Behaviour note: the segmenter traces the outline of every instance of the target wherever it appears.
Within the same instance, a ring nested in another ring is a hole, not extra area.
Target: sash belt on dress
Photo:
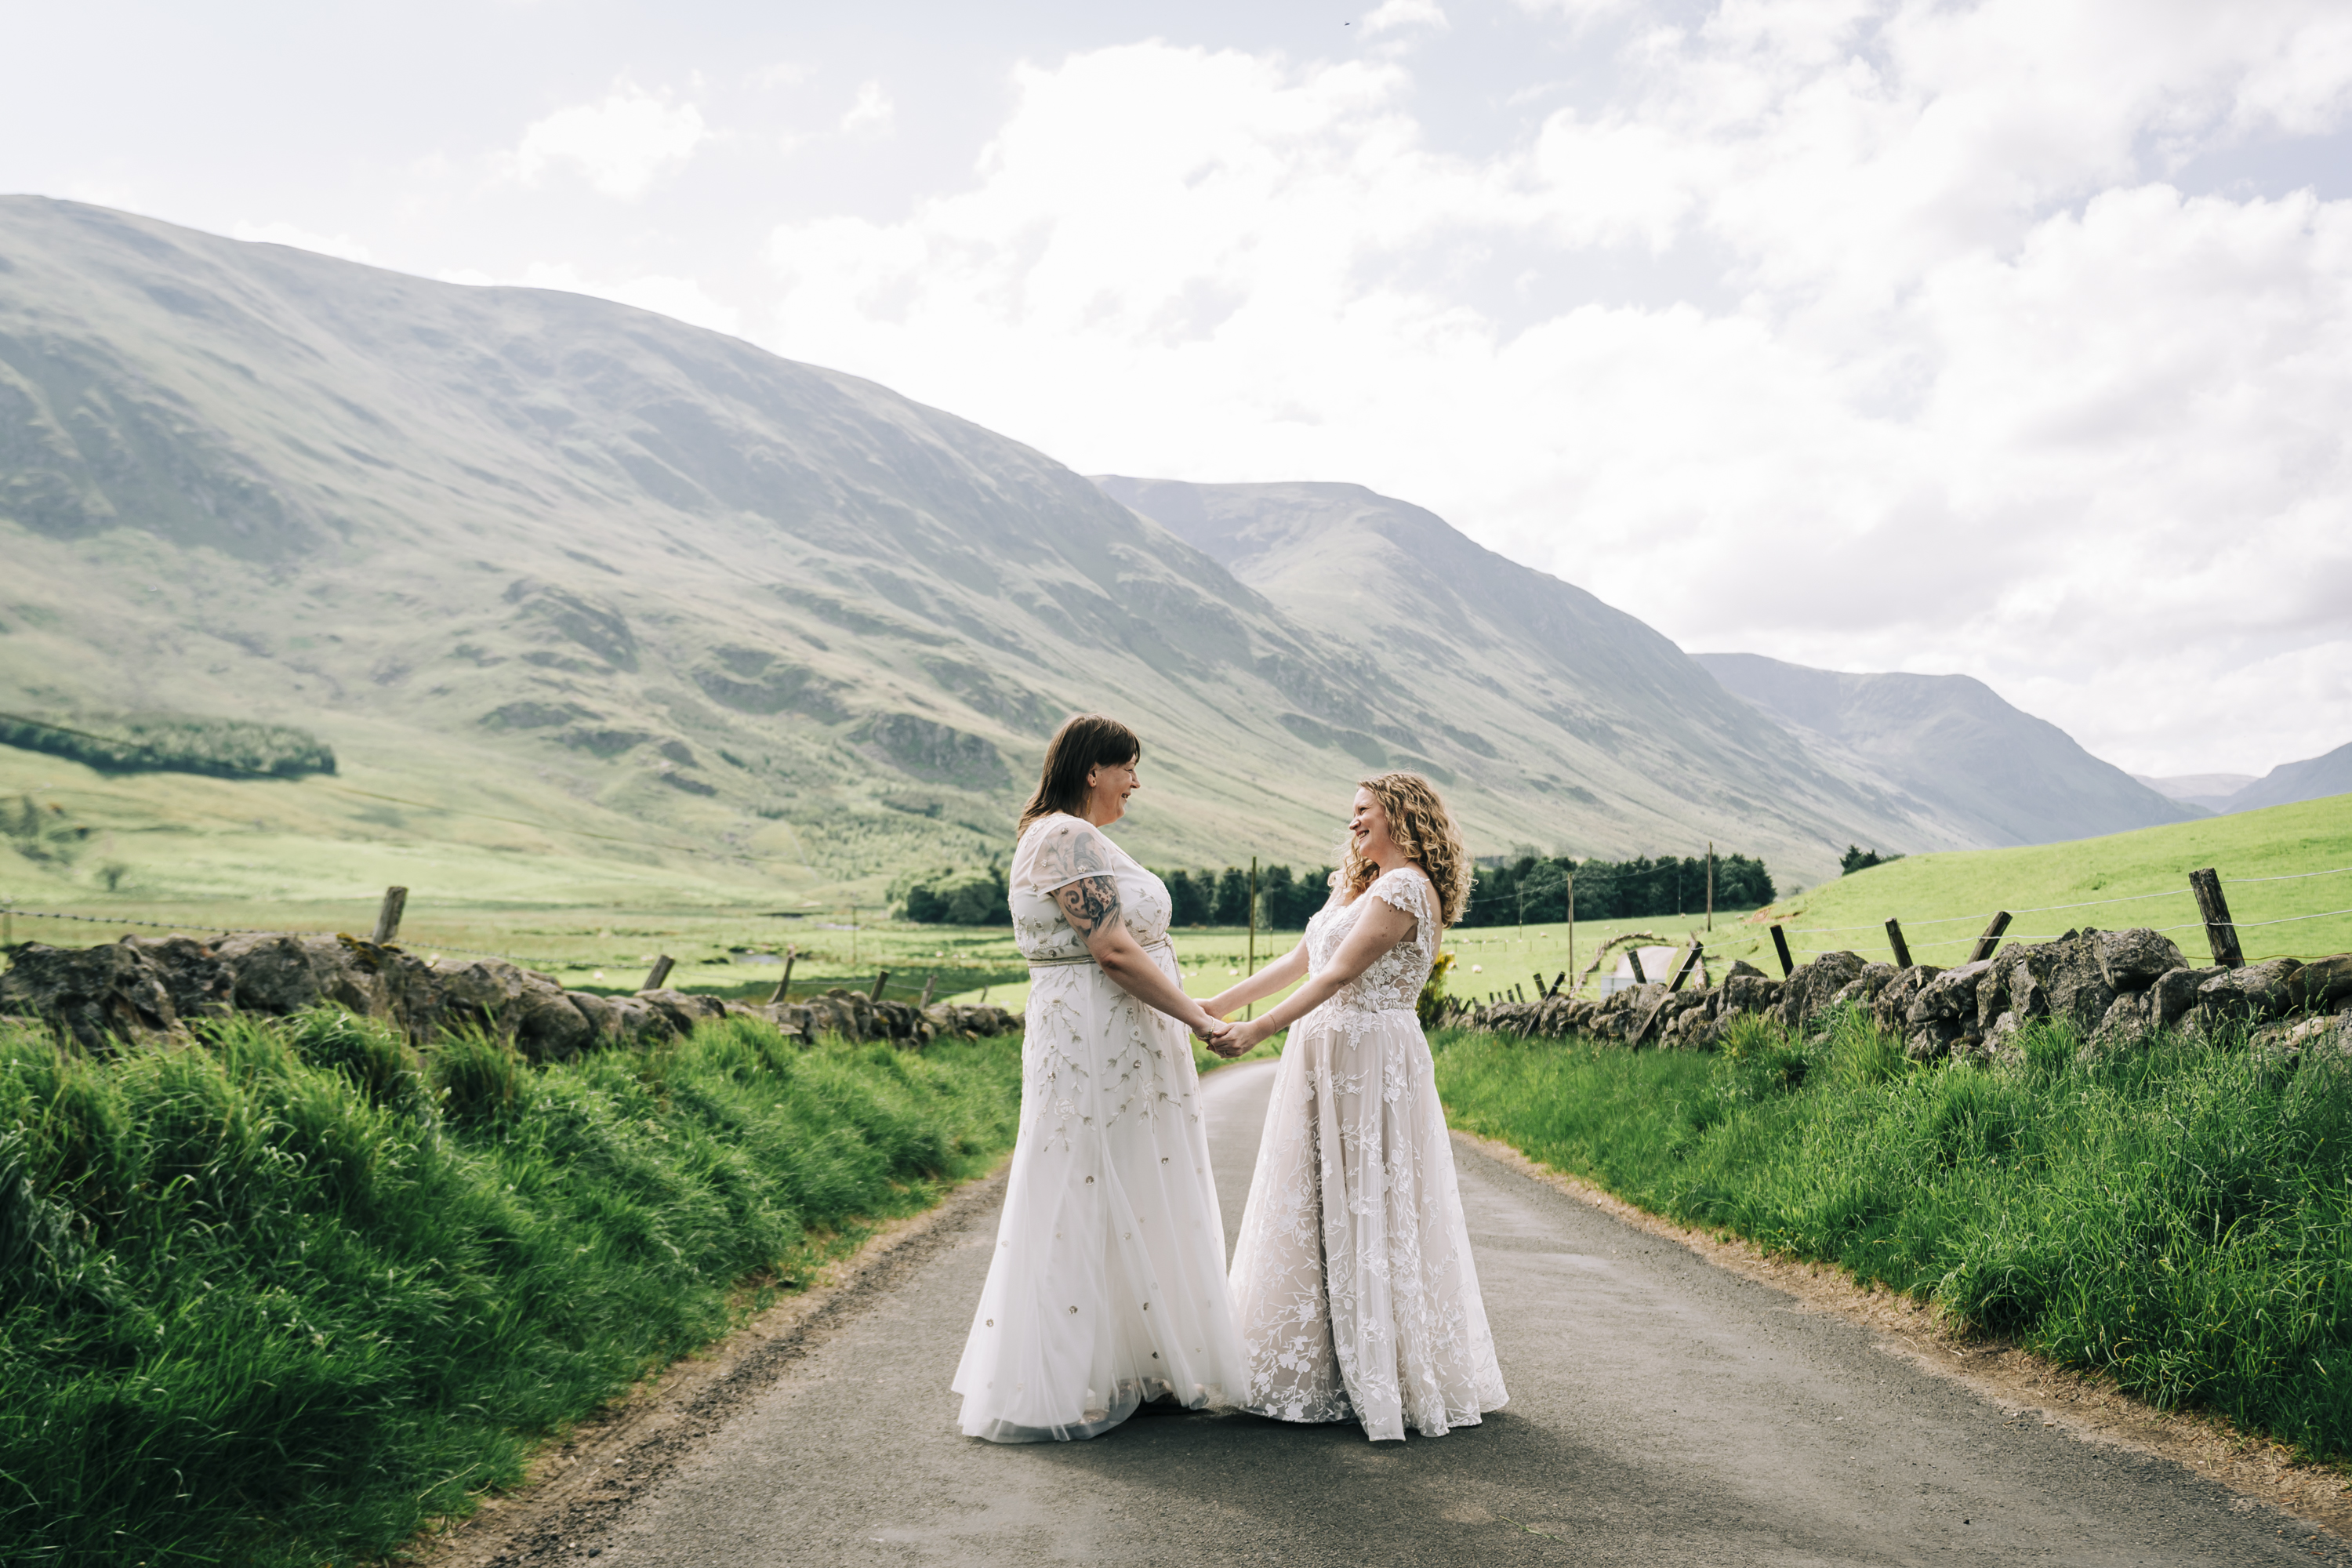
[[[1029,958],[1025,961],[1031,968],[1066,966],[1095,963],[1097,961],[1090,952],[1083,952],[1076,955],[1041,958]],[[1163,937],[1153,942],[1140,944],[1146,952],[1165,949],[1172,952],[1172,940]]]

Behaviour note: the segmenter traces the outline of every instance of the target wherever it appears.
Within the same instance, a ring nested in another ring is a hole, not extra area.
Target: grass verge
[[[86,1060],[30,1034],[0,1035],[0,1563],[347,1563],[394,1549],[428,1517],[466,1510],[474,1493],[518,1479],[532,1443],[736,1322],[877,1221],[928,1207],[945,1184],[983,1169],[1012,1142],[1018,1112],[1019,1039],[939,1044],[919,1057],[880,1046],[797,1047],[756,1020],[714,1022],[682,1042],[533,1070],[495,1040],[450,1040],[420,1068],[399,1039],[348,1015],[322,1011],[287,1021],[226,1021],[198,1043]]]
[[[2252,1058],[2239,1044],[2167,1036],[2131,1056],[2084,1061],[2071,1031],[2040,1026],[2024,1035],[2025,1060],[2007,1067],[1916,1066],[1860,1016],[1843,1012],[1801,1040],[1756,1019],[1713,1058],[1452,1032],[1438,1038],[1437,1083],[1454,1121],[1676,1221],[1735,1232],[1770,1249],[1838,1264],[1858,1278],[1936,1302],[1969,1328],[2000,1332],[2046,1358],[2097,1371],[2160,1409],[2199,1405],[2289,1443],[2306,1458],[2340,1460],[2352,1451],[2352,1062],[2311,1063],[2297,1072]]]

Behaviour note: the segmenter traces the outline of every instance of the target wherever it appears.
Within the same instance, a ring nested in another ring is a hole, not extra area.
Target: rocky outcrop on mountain
[[[2151,929],[2107,932],[2087,928],[2044,942],[2011,944],[1992,957],[1948,969],[1867,963],[1853,952],[1827,952],[1778,982],[1740,963],[1716,986],[1676,994],[1657,984],[1625,988],[1599,1000],[1559,996],[1475,1005],[1447,1001],[1433,1020],[1437,1026],[1469,1026],[1538,1037],[1578,1036],[1665,1048],[1713,1049],[1727,1024],[1744,1014],[1766,1017],[1794,1032],[1839,1006],[1858,1008],[1883,1032],[1899,1036],[1913,1060],[2014,1058],[2019,1032],[2037,1020],[2068,1024],[2092,1055],[2128,1048],[2154,1030],[2175,1027],[2210,1035],[2243,1029],[2264,1049],[2285,1050],[2284,1041],[2329,1040],[2334,1027],[2352,1043],[2352,953],[2305,963],[2282,957],[2234,969],[2190,966],[2172,941]],[[2340,1013],[2326,1028],[2313,1022]]]
[[[602,1046],[678,1037],[706,1021],[740,1014],[760,1017],[808,1045],[824,1034],[919,1047],[940,1037],[967,1038],[1016,1032],[1021,1021],[1002,1008],[940,1004],[925,1009],[836,989],[803,1003],[753,1006],[667,988],[616,997],[567,990],[554,978],[495,958],[446,965],[352,937],[245,932],[208,944],[185,937],[136,938],[84,949],[21,945],[0,978],[0,1015],[38,1020],[94,1055],[112,1051],[119,1044],[179,1037],[191,1020],[238,1012],[280,1016],[326,1004],[396,1024],[419,1046],[456,1030],[478,1028],[508,1037],[533,1062],[567,1060]]]

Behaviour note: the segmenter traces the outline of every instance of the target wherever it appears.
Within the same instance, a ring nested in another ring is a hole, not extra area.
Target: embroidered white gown
[[[1033,964],[1024,1042],[1021,1121],[994,1256],[952,1387],[963,1396],[960,1426],[966,1435],[1006,1443],[1093,1437],[1128,1418],[1143,1400],[1166,1396],[1190,1407],[1229,1405],[1240,1388],[1241,1352],[1226,1290],[1223,1222],[1211,1172],[1189,1031],[1118,987],[1093,961],[1051,894],[1087,876],[1114,876],[1127,927],[1172,981],[1180,976],[1167,935],[1171,905],[1164,884],[1086,821],[1060,813],[1034,822],[1018,845],[1008,884],[1017,943]]]
[[[1308,922],[1309,972],[1326,967],[1374,898],[1415,917],[1416,929],[1329,1000],[1294,1024],[1284,1047],[1230,1277],[1248,1365],[1244,1408],[1288,1421],[1316,1423],[1358,1418],[1370,1439],[1402,1439],[1407,1423],[1427,1436],[1475,1423],[1507,1401],[1475,1269],[1430,1050],[1414,1009],[1441,939],[1434,891],[1418,868],[1385,872],[1350,904],[1333,900]]]

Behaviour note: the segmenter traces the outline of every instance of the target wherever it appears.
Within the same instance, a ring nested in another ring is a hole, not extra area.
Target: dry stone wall
[[[279,1016],[326,1003],[396,1024],[419,1046],[450,1030],[478,1026],[509,1037],[533,1061],[565,1060],[604,1045],[676,1037],[707,1019],[750,1014],[811,1045],[823,1034],[919,1047],[939,1037],[974,1037],[1018,1031],[1022,1020],[1000,1007],[939,1004],[926,1009],[836,990],[802,1003],[756,1006],[667,989],[615,997],[567,990],[551,976],[491,958],[455,965],[431,963],[394,946],[352,938],[284,934],[227,936],[209,944],[186,936],[133,937],[87,950],[21,945],[0,980],[0,1015],[39,1020],[96,1054],[123,1042],[175,1037],[194,1019],[244,1013]]]
[[[1850,951],[1825,954],[1779,980],[1739,962],[1720,984],[1703,990],[1671,993],[1661,983],[1626,988],[1601,999],[1551,998],[1475,1006],[1448,1002],[1435,1022],[1547,1037],[1581,1035],[1638,1047],[1712,1050],[1729,1022],[1744,1014],[1769,1016],[1794,1031],[1834,1006],[1859,1006],[1883,1030],[1901,1037],[1914,1060],[1979,1059],[2016,1056],[2016,1035],[2029,1024],[2044,1019],[2071,1023],[2093,1052],[2126,1048],[2156,1028],[2251,1028],[2259,1048],[2294,1052],[2327,1040],[2352,1053],[2352,953],[2305,963],[2284,957],[2235,968],[2191,965],[2172,941],[2152,929],[2110,931],[2084,929],[2045,942],[2011,944],[1989,959],[1948,969],[1870,963]]]

